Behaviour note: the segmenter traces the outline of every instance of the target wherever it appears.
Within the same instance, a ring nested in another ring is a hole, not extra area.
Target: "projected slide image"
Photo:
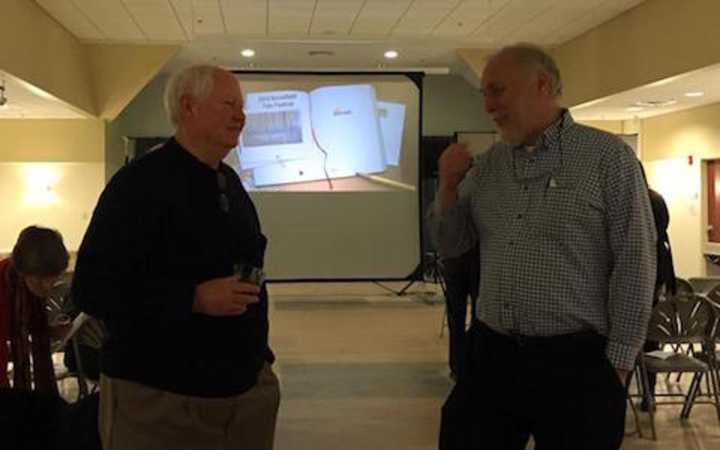
[[[403,189],[401,180],[385,179],[386,172],[400,166],[407,106],[400,102],[383,101],[377,98],[375,88],[370,84],[345,84],[319,87],[308,92],[300,90],[277,90],[262,92],[246,92],[246,123],[234,158],[235,166],[247,188],[255,190],[328,190],[338,188],[342,190],[372,190]]]

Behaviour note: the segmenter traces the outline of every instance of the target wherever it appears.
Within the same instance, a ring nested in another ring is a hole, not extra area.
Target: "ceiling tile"
[[[316,5],[311,24],[310,33],[314,35],[325,35],[329,36],[336,35],[348,35],[355,20],[363,5],[364,0],[318,0]]]
[[[462,36],[466,36],[472,33],[491,18],[505,8],[511,0],[478,0],[474,1],[465,1],[456,8],[434,29],[433,34],[439,36],[449,36],[453,37]]]
[[[314,9],[315,9],[315,0],[271,0],[269,4],[269,34],[307,34],[309,30]]]
[[[193,39],[193,9],[189,0],[169,0],[175,16],[182,26],[184,33],[189,39]]]
[[[390,2],[386,0],[367,0],[364,6],[361,10],[352,27],[351,34],[356,35],[386,35],[390,33],[393,27],[405,13],[409,6],[412,0],[399,0]]]
[[[447,17],[462,1],[456,0],[416,0],[411,5],[409,9],[396,25],[392,31],[392,35],[428,35],[432,33],[433,29]]]
[[[122,2],[113,0],[106,0],[102,1],[94,0],[72,0],[75,4],[88,18],[93,23],[102,30],[108,40],[117,41],[132,41],[145,40],[146,37],[135,22]]]
[[[473,36],[480,37],[493,42],[497,45],[504,45],[512,43],[509,38],[515,31],[532,23],[535,18],[541,15],[551,8],[556,0],[535,0],[527,2],[522,2],[514,1],[508,3],[489,20],[481,25],[473,32]]]
[[[257,35],[267,35],[267,21],[268,0],[246,0],[242,2],[235,0],[221,0],[221,6],[225,21],[226,28],[228,33],[240,35],[246,34]]]
[[[170,3],[166,1],[128,0],[123,0],[129,12],[133,18],[136,24],[140,27],[144,34],[150,40],[173,41],[179,41],[188,39],[190,35],[186,35],[183,28],[175,14]]]
[[[217,35],[224,34],[226,31],[218,0],[190,0],[192,23],[191,36],[210,35]]]
[[[85,16],[73,3],[66,0],[37,0],[37,3],[51,16],[71,33],[79,39],[92,40],[99,40],[104,38],[102,31]]]

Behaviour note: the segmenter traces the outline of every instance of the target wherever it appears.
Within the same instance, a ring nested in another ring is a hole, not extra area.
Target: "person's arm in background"
[[[607,210],[607,223],[612,265],[609,282],[608,312],[609,316],[609,332],[606,354],[623,380],[633,367],[644,342],[651,310],[656,271],[656,233],[647,188],[641,173],[638,160],[629,148],[625,147],[616,152],[607,152],[603,166],[604,197]]]
[[[0,387],[9,387],[9,381],[7,375],[9,356],[10,322],[10,308],[8,296],[8,289],[4,282],[4,271],[0,269]]]
[[[32,341],[31,349],[32,353],[33,382],[35,390],[57,394],[58,388],[52,358],[50,327],[48,321],[48,317],[44,303],[38,303],[31,308],[29,327],[30,334]]]
[[[656,191],[649,189],[651,205],[656,224],[657,238],[657,264],[656,289],[660,286],[664,286],[665,290],[673,295],[677,294],[677,286],[671,247],[667,231],[669,226],[670,219],[669,212],[664,198]]]
[[[5,387],[9,387],[9,381],[7,377],[8,364],[9,360],[9,352],[7,340],[8,335],[5,331],[7,330],[0,329],[0,388]],[[0,322],[4,321],[0,315]],[[1,324],[0,328],[2,328]]]
[[[234,276],[210,280],[196,285],[194,281],[177,277],[158,277],[152,250],[167,225],[158,205],[149,200],[153,194],[141,191],[147,186],[141,180],[133,179],[127,171],[121,171],[109,183],[100,198],[80,248],[73,281],[72,294],[77,305],[81,310],[101,319],[112,318],[129,320],[140,317],[162,318],[166,320],[181,320],[189,318],[194,312],[212,315],[236,315],[244,313],[248,304],[257,302],[258,287],[241,282]]]

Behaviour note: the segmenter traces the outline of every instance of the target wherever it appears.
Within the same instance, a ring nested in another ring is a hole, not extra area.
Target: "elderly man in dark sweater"
[[[254,206],[235,172],[221,161],[236,144],[245,121],[242,93],[234,75],[213,66],[193,66],[174,76],[168,83],[165,100],[169,116],[177,133],[162,147],[121,169],[111,180],[101,196],[79,252],[73,287],[73,297],[83,310],[104,320],[110,334],[102,354],[100,432],[105,450],[134,449],[272,449],[279,398],[278,382],[270,367],[274,357],[268,346],[267,292],[264,287],[233,274],[236,266],[262,268],[266,244]]]

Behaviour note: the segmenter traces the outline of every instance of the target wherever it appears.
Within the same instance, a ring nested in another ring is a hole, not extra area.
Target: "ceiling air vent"
[[[651,108],[662,107],[670,106],[678,102],[673,99],[669,100],[653,100],[639,101],[635,103],[635,106]]]
[[[308,51],[308,55],[311,56],[333,56],[336,54],[332,51],[322,50],[310,50],[312,51]]]

